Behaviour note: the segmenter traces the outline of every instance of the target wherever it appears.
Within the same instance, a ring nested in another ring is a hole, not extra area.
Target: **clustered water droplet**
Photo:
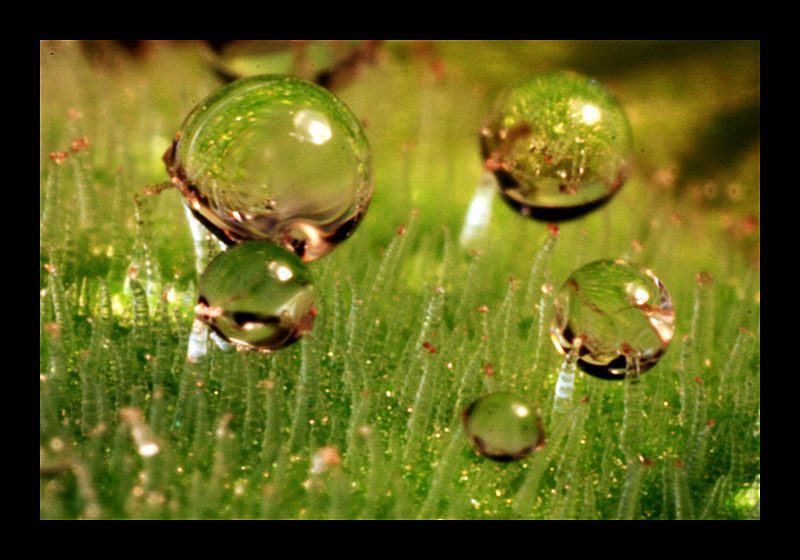
[[[351,234],[366,212],[373,190],[370,149],[361,124],[343,102],[323,88],[295,77],[266,75],[240,79],[216,91],[190,113],[164,158],[168,171],[195,217],[227,244],[260,239],[272,241],[294,251],[307,263],[327,254]]]
[[[316,312],[314,283],[310,272],[303,263],[325,256],[351,235],[367,210],[373,191],[370,148],[360,122],[336,96],[316,85],[291,76],[260,75],[238,80],[214,92],[190,113],[164,157],[167,170],[195,218],[230,248],[211,262],[201,276],[195,317],[223,340],[245,349],[274,350],[290,345],[312,328]]]
[[[200,279],[196,318],[225,340],[245,349],[275,350],[292,344],[314,325],[316,294],[311,274],[304,264],[327,254],[351,234],[367,210],[373,189],[369,147],[360,123],[344,104],[326,90],[294,77],[257,76],[237,81],[217,91],[192,111],[164,157],[168,170],[194,216],[230,247],[211,262]],[[630,126],[616,99],[594,81],[573,74],[560,72],[537,75],[507,92],[495,106],[480,134],[485,167],[495,175],[504,200],[524,215],[549,221],[573,219],[607,202],[625,182],[632,144]],[[674,312],[668,292],[650,269],[620,259],[593,262],[575,271],[555,295],[551,337],[559,353],[574,355],[578,366],[592,375],[613,379],[650,369],[666,351],[674,332]],[[545,443],[543,424],[534,406],[513,392],[495,392],[477,399],[462,413],[467,436],[479,453],[498,462],[524,458]]]
[[[316,292],[311,274],[296,254],[268,241],[247,241],[234,246],[217,256],[209,265],[200,279],[198,301],[195,311],[196,318],[210,327],[219,336],[241,348],[263,350],[275,350],[290,345],[312,328],[315,315]]]
[[[507,462],[525,457],[544,444],[545,436],[541,420],[534,406],[525,399],[511,392],[494,392],[480,398],[471,404],[463,413],[463,419],[467,436],[479,453],[496,461]]]
[[[573,272],[556,293],[553,306],[554,317],[551,329],[551,338],[557,350],[562,354],[577,353],[577,365],[587,373],[604,379],[622,379],[628,374],[639,374],[653,367],[665,353],[673,336],[675,314],[669,293],[652,269],[617,258],[617,260],[599,260],[586,265]]]
[[[604,88],[593,80],[576,74],[564,72],[551,72],[536,75],[506,92],[493,107],[482,129],[480,137],[482,154],[486,168],[495,174],[503,199],[523,215],[547,221],[557,221],[575,218],[607,202],[620,188],[625,181],[632,147],[632,135],[629,123],[618,101]]]

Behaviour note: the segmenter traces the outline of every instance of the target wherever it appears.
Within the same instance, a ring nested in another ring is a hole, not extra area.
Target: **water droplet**
[[[236,245],[218,256],[211,262],[200,279],[198,301],[195,311],[197,319],[212,328],[217,335],[241,348],[273,350],[290,345],[312,328],[315,315],[315,290],[311,274],[296,254],[267,241],[248,241]]]
[[[605,203],[616,193],[625,181],[632,148],[632,135],[629,123],[618,101],[602,86],[582,76],[563,71],[536,75],[505,93],[494,106],[481,133],[481,148],[486,167],[495,174],[502,195],[506,202],[525,216],[548,221],[558,221],[576,218]]]
[[[544,433],[542,423],[534,406],[518,395],[508,392],[495,392],[480,398],[471,404],[463,413],[466,434],[478,452],[493,460],[505,462],[519,459],[529,454],[544,444]]]
[[[551,338],[557,350],[566,356],[577,344],[578,366],[587,373],[604,379],[620,379],[637,370],[641,373],[654,366],[666,351],[674,333],[675,314],[669,294],[653,271],[641,265],[618,259],[594,261],[575,271],[556,293],[554,301],[554,318],[551,329]]]
[[[228,244],[264,239],[280,244],[295,252],[306,262],[315,260],[331,251],[351,234],[366,212],[373,190],[370,149],[360,122],[343,103],[328,91],[298,78],[282,76],[255,76],[233,82],[214,93],[191,112],[164,158],[168,170],[192,212],[206,227]]]

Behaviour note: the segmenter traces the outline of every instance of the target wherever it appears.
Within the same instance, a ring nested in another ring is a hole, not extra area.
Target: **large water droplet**
[[[373,190],[370,149],[359,121],[341,101],[325,89],[297,78],[281,76],[256,76],[236,81],[217,91],[195,108],[185,121],[173,144],[164,156],[168,171],[183,194],[186,203],[196,217],[227,244],[250,240],[265,239],[282,245],[295,252],[305,261],[312,261],[328,253],[351,234],[366,212]]]
[[[558,221],[578,217],[608,201],[625,182],[632,146],[632,135],[629,123],[619,103],[608,91],[591,79],[567,72],[553,72],[536,75],[506,92],[494,106],[481,132],[481,148],[486,168],[494,173],[504,200],[523,215],[547,221]]]
[[[621,379],[628,373],[641,373],[654,366],[666,351],[674,333],[675,314],[669,294],[664,286],[652,270],[641,265],[619,259],[615,260],[601,260],[590,263],[573,272],[555,295],[551,338],[559,353],[566,354],[576,347],[579,367],[589,374],[605,379]]]

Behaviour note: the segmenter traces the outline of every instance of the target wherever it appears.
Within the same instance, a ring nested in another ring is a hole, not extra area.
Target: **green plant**
[[[133,57],[112,44],[42,42],[40,46],[40,518],[476,518],[687,518],[728,519],[760,517],[760,244],[759,43],[549,43],[390,43],[335,91],[364,122],[374,157],[376,194],[357,232],[334,252],[310,265],[321,301],[313,330],[295,345],[269,355],[210,348],[207,360],[186,361],[197,281],[195,250],[177,189],[145,196],[145,188],[167,178],[161,158],[186,113],[220,83],[194,43],[152,44]],[[530,71],[564,67],[596,76],[615,92],[632,121],[636,165],[623,189],[605,207],[556,229],[517,215],[495,198],[489,230],[468,249],[458,242],[464,217],[482,173],[477,134],[494,95]],[[553,408],[555,384],[563,360],[548,341],[553,289],[579,266],[595,259],[625,257],[652,267],[671,292],[676,312],[676,335],[667,354],[635,386],[577,374],[571,401]],[[500,464],[476,455],[463,432],[460,413],[479,395],[511,389],[540,407],[548,445],[522,460]],[[335,58],[339,44],[313,43],[303,53],[312,60]]]

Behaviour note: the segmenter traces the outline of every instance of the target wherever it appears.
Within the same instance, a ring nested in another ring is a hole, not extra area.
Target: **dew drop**
[[[536,408],[522,397],[510,392],[495,392],[482,397],[471,404],[463,413],[466,435],[480,454],[497,461],[506,462],[519,459],[526,456],[544,444],[544,430]]]
[[[604,88],[592,80],[576,74],[563,72],[537,74],[506,92],[493,107],[481,132],[481,150],[487,169],[495,174],[503,199],[522,215],[545,221],[561,221],[578,217],[607,202],[620,188],[625,180],[632,150],[632,135],[629,123],[618,101]]]
[[[195,308],[196,318],[210,327],[218,336],[240,348],[274,350],[290,345],[312,328],[315,315],[315,290],[311,274],[296,254],[268,241],[246,241],[232,247],[215,258],[209,265],[200,279],[198,302]]]
[[[208,229],[229,245],[248,240],[270,240],[295,252],[308,263],[330,252],[351,234],[366,212],[373,190],[370,148],[360,122],[343,103],[328,91],[298,78],[266,75],[240,79],[218,90],[191,112],[164,157],[167,169],[192,212]]]
[[[597,377],[608,379],[623,379],[628,372],[641,373],[654,366],[667,350],[674,333],[675,314],[669,293],[652,270],[641,265],[619,259],[594,261],[573,272],[556,293],[553,305],[554,317],[551,329],[551,338],[557,350],[566,356],[579,342],[577,365],[584,371]]]

